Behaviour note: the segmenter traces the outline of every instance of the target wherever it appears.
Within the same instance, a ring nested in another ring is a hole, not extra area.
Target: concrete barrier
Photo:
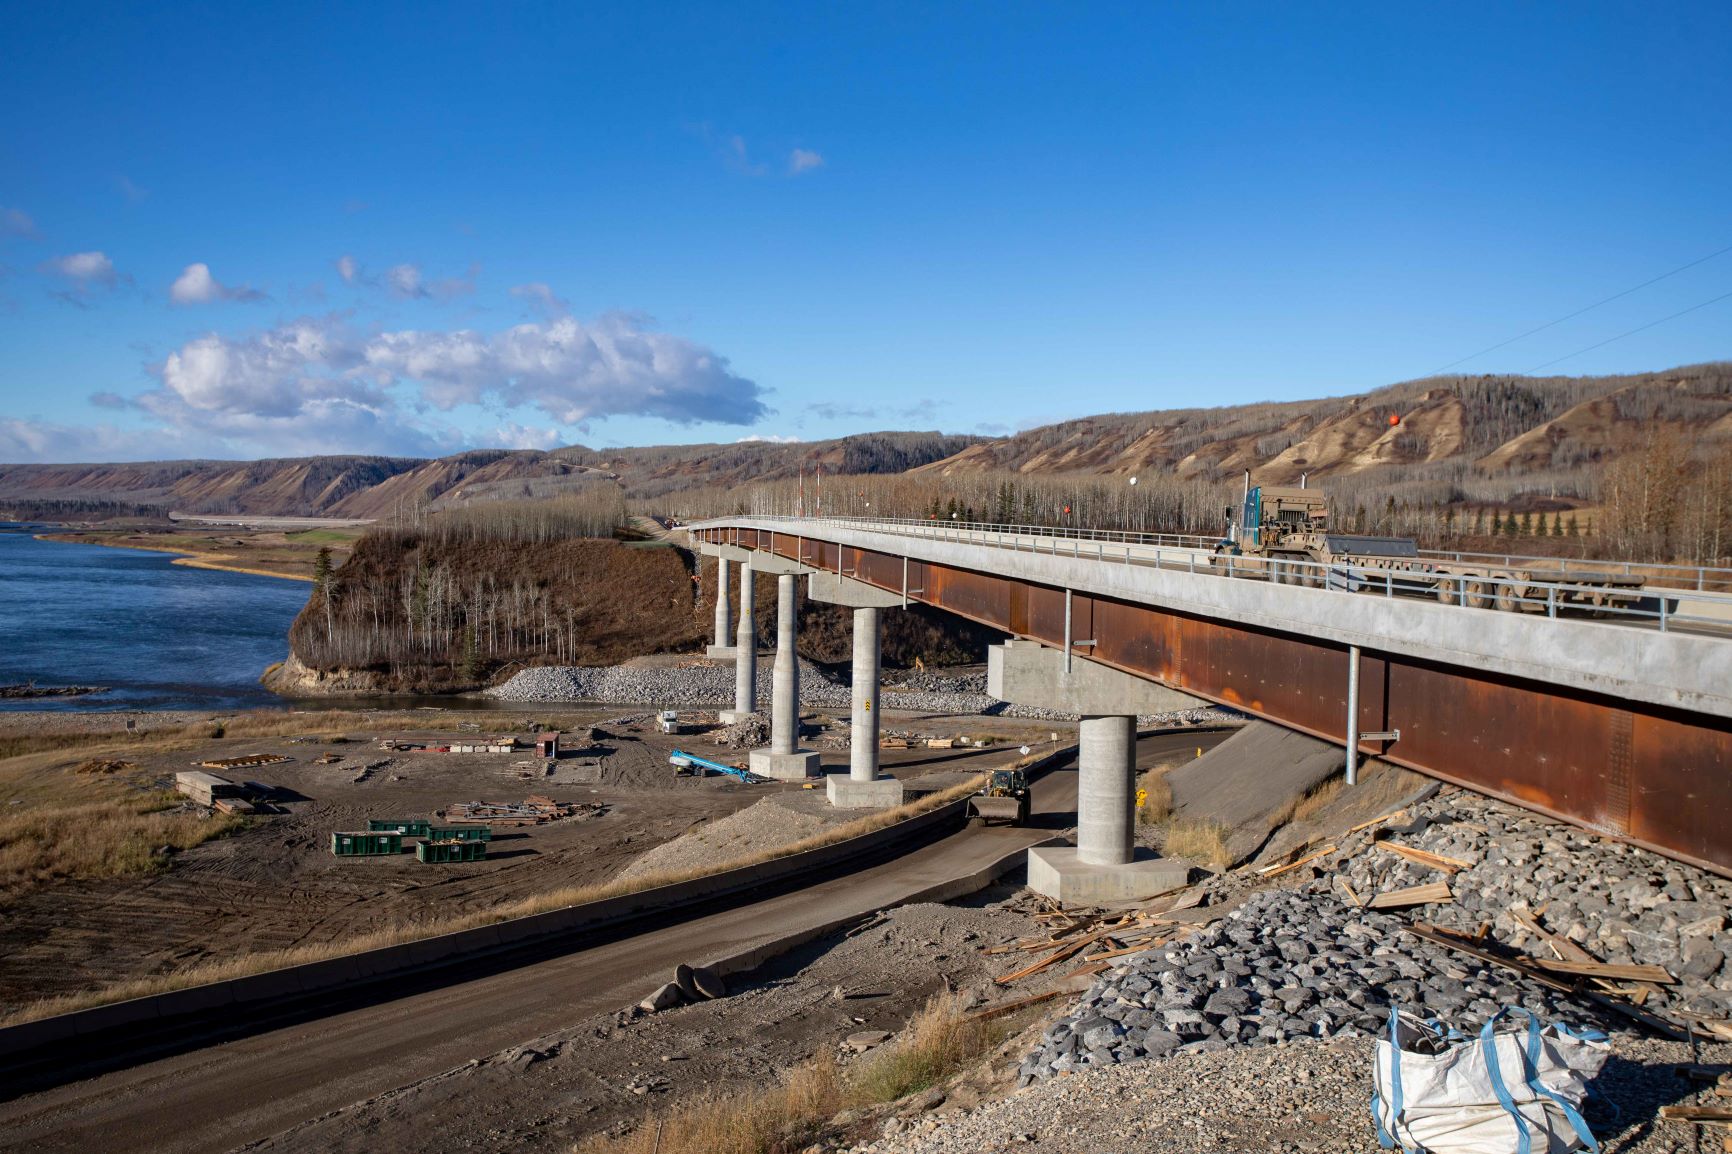
[[[678,910],[824,870],[856,858],[871,855],[964,821],[965,798],[885,828],[819,848],[670,885],[368,951],[81,1010],[0,1029],[0,1059],[12,1059],[44,1046],[131,1028],[162,1019],[189,1019],[219,1010],[230,1020],[250,1005],[271,1004],[352,985],[433,969],[581,931],[616,926],[652,912]]]

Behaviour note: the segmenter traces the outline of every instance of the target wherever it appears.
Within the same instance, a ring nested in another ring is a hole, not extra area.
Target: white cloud
[[[55,257],[44,263],[44,269],[73,281],[81,285],[100,284],[111,286],[116,283],[117,273],[111,260],[101,251],[90,251]]]
[[[386,271],[384,279],[386,284],[396,295],[408,298],[420,297],[426,295],[421,283],[422,279],[419,267],[411,263],[404,263],[392,267]]]
[[[788,159],[788,171],[790,175],[797,175],[823,166],[825,160],[820,153],[802,148],[794,148],[791,152]]]
[[[526,300],[544,316],[552,318],[569,313],[569,302],[557,296],[548,284],[538,282],[514,286],[509,290],[512,295]]]
[[[786,444],[801,443],[802,438],[794,435],[754,434],[737,439],[735,443],[743,444],[748,443],[763,443]]]
[[[9,236],[32,237],[36,234],[36,227],[32,218],[20,209],[0,206],[0,236]]]
[[[44,462],[90,462],[161,459],[189,455],[190,446],[173,430],[127,430],[108,425],[77,427],[46,422],[0,417],[0,461],[11,463]]]
[[[410,262],[397,263],[378,275],[369,274],[352,255],[344,254],[335,263],[340,276],[346,284],[369,287],[382,287],[392,295],[404,299],[448,301],[475,292],[479,265],[471,265],[464,275],[428,280],[424,275],[420,265]]]
[[[172,284],[170,291],[171,300],[179,304],[207,303],[219,300],[228,300],[246,302],[266,300],[265,294],[245,285],[232,287],[224,285],[215,279],[207,265],[200,261],[188,265]]]
[[[532,449],[545,451],[560,447],[563,440],[560,430],[554,427],[531,427],[515,422],[507,422],[494,429],[487,443],[491,447],[514,449]]]

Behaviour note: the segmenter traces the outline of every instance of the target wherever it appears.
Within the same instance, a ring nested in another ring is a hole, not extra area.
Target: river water
[[[0,710],[224,709],[285,704],[257,683],[265,667],[286,657],[288,629],[312,588],[305,582],[172,565],[173,555],[109,547],[36,540],[26,527],[0,522],[0,685],[34,680],[40,685],[97,685],[111,687],[108,693],[74,698],[0,699]]]

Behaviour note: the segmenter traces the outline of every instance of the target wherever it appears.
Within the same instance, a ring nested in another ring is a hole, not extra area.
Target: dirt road
[[[1076,773],[1069,767],[1048,774],[1035,784],[1035,819],[1030,828],[971,828],[893,861],[773,898],[458,985],[423,992],[117,1071],[0,1104],[0,1147],[49,1151],[78,1151],[122,1146],[163,1151],[221,1151],[256,1142],[347,1106],[414,1083],[639,999],[683,961],[697,962],[902,901],[940,882],[974,871],[1071,823],[1076,797]],[[1219,735],[1180,734],[1144,740],[1138,760],[1219,740]]]

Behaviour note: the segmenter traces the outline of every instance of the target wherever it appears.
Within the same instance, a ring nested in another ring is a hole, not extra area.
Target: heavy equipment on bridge
[[[1209,562],[1233,576],[1264,579],[1280,583],[1415,596],[1433,596],[1441,603],[1541,613],[1572,606],[1600,610],[1633,604],[1642,598],[1644,579],[1636,575],[1529,563],[1487,563],[1422,555],[1413,539],[1340,533],[1329,529],[1327,501],[1322,491],[1301,486],[1251,486],[1248,481],[1238,518],[1228,509],[1228,536],[1217,543]]]
[[[991,771],[987,781],[969,800],[969,817],[979,819],[983,824],[998,819],[1015,826],[1026,825],[1030,814],[1030,793],[1026,773],[1020,769],[1001,769]]]

